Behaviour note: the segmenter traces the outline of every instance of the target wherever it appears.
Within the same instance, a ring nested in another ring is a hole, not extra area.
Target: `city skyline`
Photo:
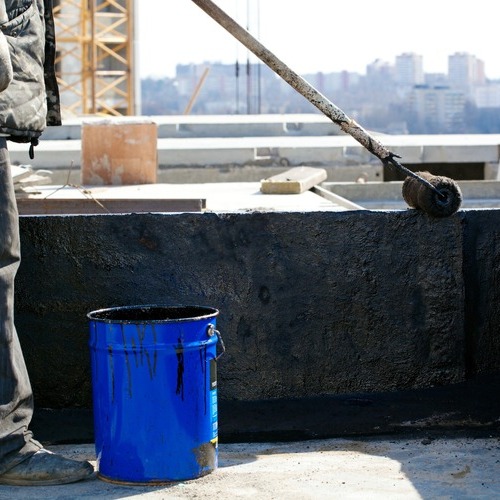
[[[333,72],[347,71],[366,74],[366,66],[378,59],[394,64],[396,56],[408,51],[423,56],[424,73],[447,73],[448,56],[458,52],[466,52],[484,61],[487,79],[500,79],[500,57],[494,44],[497,7],[485,0],[475,0],[473,9],[454,5],[454,9],[429,0],[421,0],[415,10],[403,9],[398,0],[361,1],[338,4],[338,10],[331,0],[309,0],[305,3],[286,3],[286,18],[283,14],[284,0],[216,0],[217,4],[252,33],[277,56],[298,73]],[[246,61],[248,56],[253,63],[259,61],[221,27],[190,0],[141,0],[136,7],[137,24],[136,41],[137,64],[140,78],[153,77],[174,77],[176,64],[199,64],[207,61],[227,64]]]

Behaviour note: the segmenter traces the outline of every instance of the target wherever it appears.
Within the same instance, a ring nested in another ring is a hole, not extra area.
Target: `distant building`
[[[194,114],[214,114],[255,113],[258,107],[263,81],[268,80],[270,70],[261,72],[262,65],[254,64],[248,65],[225,64],[218,62],[206,62],[202,64],[180,64],[176,66],[176,79],[179,98],[184,102],[188,102],[195,94],[198,85],[200,88],[197,107],[192,109]],[[208,70],[207,77],[203,80],[203,75]]]
[[[476,87],[474,93],[475,103],[478,108],[500,108],[500,83],[490,83],[489,85],[485,85]]]
[[[383,80],[394,80],[394,65],[386,61],[380,59],[376,59],[376,60],[366,66],[366,74],[367,78],[371,81],[380,79]]]
[[[449,87],[432,87],[425,85],[413,87],[409,97],[410,108],[423,128],[430,131],[444,133],[460,132],[464,123],[464,114],[466,99],[464,94]]]
[[[468,97],[472,97],[475,87],[486,84],[485,69],[484,62],[473,55],[463,52],[458,52],[448,57],[448,75],[449,85],[453,88],[463,91]]]
[[[425,73],[425,85],[427,85],[431,87],[440,86],[444,87],[449,85],[448,78],[447,74],[441,73]]]
[[[305,74],[303,78],[319,91],[325,94],[333,94],[339,91],[347,92],[354,86],[359,84],[360,74],[343,71],[342,72],[326,73],[320,72],[312,74]]]
[[[425,82],[423,67],[423,56],[412,53],[404,53],[396,57],[395,68],[395,81],[399,86],[411,88],[416,85],[423,85]]]

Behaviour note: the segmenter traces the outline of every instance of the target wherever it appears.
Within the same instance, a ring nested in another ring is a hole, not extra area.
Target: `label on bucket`
[[[210,402],[211,412],[212,430],[212,434],[213,438],[217,437],[218,433],[218,421],[217,398],[217,363],[215,359],[210,359]]]

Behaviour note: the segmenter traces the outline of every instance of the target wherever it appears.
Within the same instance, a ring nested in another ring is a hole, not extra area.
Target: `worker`
[[[60,125],[59,98],[54,68],[55,52],[55,34],[52,9],[52,0],[0,0],[0,484],[21,485],[45,485],[70,483],[87,478],[95,472],[90,462],[72,460],[46,450],[33,436],[29,428],[33,412],[33,396],[27,370],[14,324],[14,278],[20,262],[20,250],[18,216],[6,140],[30,143],[30,157],[39,137],[46,125]]]

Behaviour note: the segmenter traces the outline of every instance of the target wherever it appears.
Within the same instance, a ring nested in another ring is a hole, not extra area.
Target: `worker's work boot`
[[[93,474],[94,470],[93,466],[88,462],[76,461],[51,452],[45,449],[41,449],[27,459],[12,468],[0,476],[0,484],[23,486],[35,486],[58,485],[76,482],[89,477]]]

